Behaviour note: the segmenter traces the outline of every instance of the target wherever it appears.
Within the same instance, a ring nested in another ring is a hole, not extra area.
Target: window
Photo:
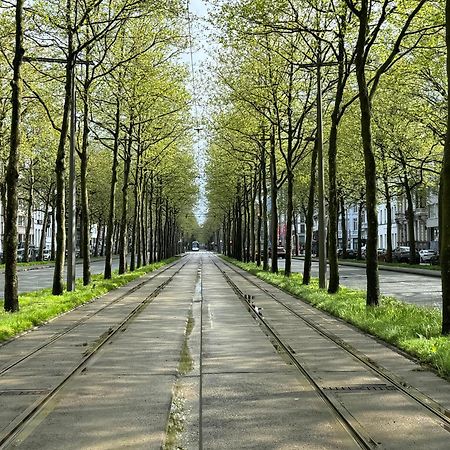
[[[358,222],[357,218],[353,218],[353,231],[357,231],[358,229]]]

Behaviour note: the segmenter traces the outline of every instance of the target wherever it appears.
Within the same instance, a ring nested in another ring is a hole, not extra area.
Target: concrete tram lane
[[[179,356],[179,346],[183,339],[183,331],[192,288],[189,280],[194,277],[196,268],[188,263],[176,277],[183,281],[177,286],[175,279],[166,286],[143,311],[115,335],[98,354],[89,360],[87,365],[46,404],[7,446],[14,448],[44,449],[79,448],[121,448],[121,442],[140,448],[149,448],[146,443],[151,442],[160,446],[164,435],[171,395],[171,389],[176,373]],[[2,404],[0,411],[0,431],[4,433],[20,419],[41,396],[55,388],[81,360],[84,354],[92,348],[131,312],[160,285],[176,272],[183,260],[157,277],[148,276],[150,281],[118,302],[110,305],[99,314],[91,318],[33,357],[18,364],[0,377],[0,400]],[[10,360],[30,350],[37,341],[34,336],[51,336],[61,330],[60,319],[67,325],[72,314],[75,323],[80,318],[81,307],[5,345]],[[154,422],[155,430],[147,433],[149,417],[159,418]],[[112,291],[104,297],[116,296],[118,291]],[[136,279],[131,285],[140,283]],[[86,306],[91,309],[94,302]]]
[[[204,265],[203,298],[203,334],[202,377],[203,390],[202,405],[202,440],[204,449],[241,449],[245,448],[270,449],[280,448],[287,449],[344,449],[359,448],[308,383],[293,367],[287,364],[268,339],[231,287],[227,285],[221,272],[210,261]]]
[[[264,318],[277,333],[295,357],[310,374],[321,388],[351,419],[362,434],[383,448],[390,449],[447,449],[450,436],[447,424],[405,393],[381,374],[387,373],[391,381],[397,379],[402,387],[407,386],[407,392],[417,394],[421,400],[427,393],[426,404],[438,404],[440,412],[450,410],[450,391],[448,383],[387,346],[301,301],[254,277],[250,277],[253,283],[239,275],[249,275],[239,269],[226,268],[230,277],[242,291],[253,296],[256,304],[264,309]],[[345,348],[355,348],[359,355],[375,362],[375,366],[382,369],[381,373],[375,371],[331,339],[325,333],[346,344]],[[298,317],[266,293],[272,295],[297,313]],[[308,322],[314,324],[319,330],[310,326]],[[264,294],[259,287],[264,288]]]
[[[360,448],[336,414],[267,334],[249,312],[249,307],[228,283],[216,265],[226,266],[216,255],[202,251],[192,253],[174,266],[188,262],[152,301],[87,362],[8,444],[8,448],[55,450],[64,449],[197,449],[343,449]],[[448,434],[444,426],[433,436],[434,422],[407,405],[398,392],[382,391],[373,393],[361,391],[360,385],[380,385],[374,376],[361,371],[349,357],[292,320],[272,299],[228,269],[229,275],[243,293],[253,295],[256,305],[264,307],[264,315],[280,332],[290,347],[316,375],[324,388],[356,387],[356,391],[337,393],[334,399],[352,414],[358,415],[359,426],[385,448],[427,448],[445,448]],[[163,281],[155,277],[141,290],[134,291],[82,325],[28,362],[20,363],[9,373],[1,374],[1,369],[18,356],[93,312],[94,304],[107,305],[115,291],[83,307],[79,308],[0,348],[0,430],[60,380],[88,348],[129,310]],[[298,309],[300,314],[318,323],[412,385],[416,381],[421,390],[449,409],[450,393],[447,383],[428,372],[421,370],[411,361],[346,325],[270,286],[257,279],[270,292],[275,292]],[[167,280],[175,268],[160,276]],[[388,434],[394,434],[391,447]]]

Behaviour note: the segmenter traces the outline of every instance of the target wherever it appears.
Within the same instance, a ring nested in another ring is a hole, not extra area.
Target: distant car
[[[31,246],[30,246],[28,250],[28,262],[35,261],[36,259],[37,253],[35,247]],[[20,262],[25,262],[25,249],[20,247],[17,251],[17,261]]]
[[[430,264],[434,265],[438,265],[440,264],[440,260],[439,255],[438,253],[434,253],[436,254],[432,256],[430,260]]]
[[[423,250],[419,250],[420,260],[420,262],[426,263],[430,263],[432,259],[436,254],[437,253],[433,250],[429,249],[421,249]]]
[[[51,250],[49,249],[44,249],[43,252],[43,260],[46,261],[50,260],[51,256]]]
[[[393,252],[393,259],[395,262],[408,263],[410,259],[410,247],[408,246],[398,246]],[[415,260],[420,261],[420,256],[418,250],[416,250]]]
[[[282,246],[277,246],[277,257],[280,258],[285,259],[286,257],[286,251],[284,247]],[[269,258],[271,258],[271,248],[269,248]]]
[[[346,250],[346,256],[344,256],[348,259],[355,259],[357,256],[357,251],[349,248]],[[339,248],[337,254],[339,259],[344,257],[343,250],[344,249]]]
[[[377,250],[378,260],[381,261],[385,261],[386,257],[386,249],[382,248],[378,248]]]

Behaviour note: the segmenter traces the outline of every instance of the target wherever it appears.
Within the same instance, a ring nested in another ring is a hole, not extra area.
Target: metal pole
[[[67,248],[68,252],[67,267],[67,291],[75,291],[75,278],[76,274],[75,265],[76,233],[76,194],[75,171],[75,144],[76,122],[75,68],[75,64],[74,62],[71,72],[71,112],[70,131],[69,166],[68,206],[68,243]]]
[[[317,131],[318,183],[318,196],[319,240],[318,244],[319,248],[319,286],[322,290],[326,288],[326,273],[327,269],[326,252],[326,241],[325,218],[324,185],[323,149],[322,101],[321,76],[321,45],[319,39],[318,44],[317,69]]]

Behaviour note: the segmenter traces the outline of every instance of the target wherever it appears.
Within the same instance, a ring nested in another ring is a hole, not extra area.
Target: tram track
[[[155,288],[142,300],[120,321],[113,326],[110,326],[107,332],[102,335],[96,340],[94,345],[83,353],[82,358],[66,373],[62,377],[54,386],[47,390],[42,390],[42,395],[32,404],[23,411],[0,432],[0,449],[5,448],[14,441],[15,437],[25,428],[28,423],[42,411],[49,402],[53,400],[68,382],[78,374],[82,372],[90,360],[115,336],[121,331],[125,330],[130,322],[136,318],[164,289],[175,277],[189,261],[188,258],[169,278]],[[156,277],[153,277],[139,284],[120,296],[123,298],[133,292],[135,292]],[[154,276],[157,276],[174,266],[175,262]]]
[[[438,424],[447,431],[450,431],[450,420],[443,408],[433,400],[413,387],[398,380],[391,374],[377,365],[341,339],[316,323],[303,316],[281,300],[274,294],[231,265],[221,260],[222,264],[278,304],[286,311],[322,337],[330,341],[348,354],[369,371],[385,382],[387,389],[391,387],[399,392],[424,409],[437,420]],[[314,380],[314,376],[299,361],[290,345],[285,343],[279,333],[270,325],[269,321],[256,311],[252,306],[251,302],[253,297],[246,294],[231,278],[229,274],[212,259],[213,262],[242,302],[246,305],[254,318],[258,320],[261,326],[272,340],[276,342],[276,346],[281,348],[291,362],[308,380],[318,394],[333,411],[338,416],[339,420],[361,448],[379,448],[378,444],[362,429],[345,407],[335,400],[328,390],[321,386]]]
[[[89,313],[85,316],[74,322],[69,326],[51,336],[51,338],[34,348],[32,350],[11,362],[9,362],[0,368],[0,378],[14,367],[37,354],[79,327],[87,323],[91,319],[113,305],[119,302],[128,296],[136,292],[149,282],[161,275],[178,263],[178,261],[175,261],[155,273],[151,277],[140,282],[139,283],[93,312]],[[14,338],[0,345],[0,349],[5,346],[13,342],[18,338]],[[186,261],[183,265],[184,265],[188,262]]]

